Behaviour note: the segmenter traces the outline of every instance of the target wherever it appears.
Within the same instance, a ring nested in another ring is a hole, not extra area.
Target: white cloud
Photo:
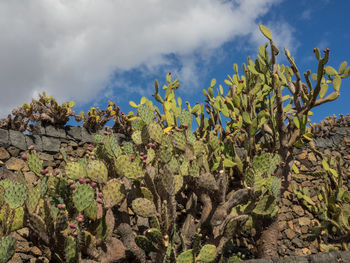
[[[13,0],[0,2],[0,89],[2,95],[0,99],[0,117],[6,114],[17,105],[30,101],[34,94],[45,90],[60,101],[72,99],[79,103],[85,103],[95,99],[111,82],[115,72],[122,72],[143,66],[147,68],[158,68],[165,63],[164,56],[168,54],[177,54],[181,59],[182,67],[177,73],[186,81],[197,71],[193,53],[208,56],[224,43],[238,36],[256,32],[258,19],[269,11],[271,5],[281,0],[196,0],[188,1],[166,0],[49,0],[35,0],[27,1]],[[291,34],[281,32],[282,28],[273,26],[277,33],[277,39],[292,43]]]

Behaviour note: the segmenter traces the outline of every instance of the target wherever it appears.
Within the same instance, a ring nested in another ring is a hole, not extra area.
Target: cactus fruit
[[[94,192],[93,188],[89,185],[85,184],[81,185],[80,185],[74,190],[72,198],[74,205],[79,212],[81,212],[92,204],[94,200]]]
[[[7,236],[3,236],[5,237],[0,237],[0,263],[4,263],[8,262],[15,252],[16,245],[16,241],[13,237]]]
[[[136,198],[136,199],[132,201],[132,208],[135,213],[140,216],[145,217],[151,217],[157,215],[156,208],[153,202],[145,198]]]

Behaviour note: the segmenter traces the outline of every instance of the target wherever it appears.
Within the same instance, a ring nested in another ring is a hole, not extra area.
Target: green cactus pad
[[[27,198],[27,189],[24,185],[17,183],[12,183],[14,184],[10,184],[5,190],[5,202],[9,205],[11,209],[15,209],[23,205]]]
[[[143,197],[153,202],[154,200],[152,192],[147,188],[145,187],[140,187],[141,192]]]
[[[100,142],[103,141],[104,137],[102,135],[98,134],[97,133],[94,137],[94,141],[96,145],[99,145]]]
[[[208,143],[212,150],[215,151],[219,149],[220,143],[220,142],[217,136],[213,134],[211,134],[209,140],[209,142]]]
[[[273,217],[278,211],[278,206],[276,202],[276,200],[273,196],[269,196],[265,195],[264,197],[260,199],[256,205],[256,206],[253,211],[254,214],[262,216],[268,216]]]
[[[78,258],[78,254],[76,245],[76,241],[74,237],[70,236],[68,236],[65,243],[64,253],[65,257],[65,262],[69,263],[73,263],[77,262]]]
[[[96,220],[97,218],[97,206],[96,202],[92,202],[92,204],[84,210],[84,215],[91,219],[92,220]]]
[[[188,130],[186,136],[187,134],[187,141],[192,144],[197,140],[195,134],[194,136],[194,132],[193,134],[190,130]]]
[[[174,155],[169,162],[169,164],[168,162],[169,167],[173,173],[177,173],[179,170],[179,164],[177,160],[177,157],[176,159]]]
[[[28,158],[27,160],[29,169],[33,172],[40,177],[41,176],[40,172],[43,168],[42,166],[43,162],[39,157],[37,153],[35,152],[31,152],[28,154]]]
[[[90,160],[87,166],[87,177],[91,179],[94,182],[100,183],[104,183],[107,182],[108,175],[108,171],[106,166],[102,161],[98,160]]]
[[[132,128],[135,132],[137,130],[141,131],[145,125],[145,122],[140,118],[136,119],[135,119],[131,122]]]
[[[143,143],[141,135],[142,133],[142,132],[138,130],[133,132],[131,137],[133,141],[136,145],[141,145]]]
[[[172,141],[175,147],[180,150],[184,151],[186,146],[186,136],[181,132],[174,131],[172,137]]]
[[[2,207],[2,205],[3,205],[5,201],[4,198],[5,192],[5,188],[4,187],[0,185],[0,207]]]
[[[151,148],[150,147],[147,151],[147,155],[146,164],[153,163],[151,162],[155,159],[156,155],[155,151]]]
[[[114,135],[108,135],[110,136],[106,136],[103,141],[104,143],[104,148],[107,153],[108,157],[111,158],[117,157],[121,155],[122,153],[122,151]]]
[[[195,257],[194,253],[192,249],[188,250],[187,250],[181,253],[176,259],[176,263],[194,263],[195,261]]]
[[[65,168],[65,172],[68,178],[73,180],[77,180],[86,176],[86,171],[82,164],[81,164],[78,162],[68,162]]]
[[[68,215],[68,211],[66,210],[60,209],[57,214],[56,219],[55,228],[56,226],[56,231],[60,232],[61,231],[62,231],[68,227],[68,219],[69,219]]]
[[[151,217],[157,215],[156,208],[153,202],[145,198],[136,198],[136,199],[132,201],[132,208],[137,215],[144,217]]]
[[[20,207],[14,210],[14,216],[12,220],[11,227],[11,231],[15,231],[24,227],[25,220],[24,222],[25,216],[24,207]]]
[[[141,118],[145,124],[150,124],[153,120],[153,112],[149,107],[145,105],[141,105],[138,109],[138,113]]]
[[[183,181],[183,176],[181,175],[175,175],[174,178],[174,192],[175,194],[179,192],[181,189],[183,185],[184,179]]]
[[[192,161],[191,161],[188,171],[190,176],[195,177],[199,176],[200,168],[197,163],[198,162]]]
[[[152,242],[156,244],[160,244],[161,245],[163,241],[163,236],[161,232],[158,228],[150,228],[152,229],[148,229],[145,234],[148,239]]]
[[[192,114],[188,111],[184,109],[183,110],[180,115],[179,118],[180,124],[183,125],[187,125],[189,130],[191,128],[192,120]]]
[[[133,144],[132,142],[124,142],[123,146],[121,147],[124,149],[125,153],[134,153]]]
[[[13,237],[7,236],[0,238],[0,263],[4,263],[8,262],[14,254],[15,253],[16,245],[16,241]]]
[[[199,156],[201,155],[205,152],[205,148],[203,142],[201,141],[196,141],[193,143],[193,147],[195,156]]]
[[[129,156],[125,155],[123,155],[115,159],[115,166],[118,174],[122,176],[124,176],[130,179],[139,179],[143,177],[143,172],[142,168],[138,162],[136,162],[136,160],[133,162],[131,162]]]
[[[144,236],[140,235],[139,235],[135,237],[135,242],[137,245],[139,247],[145,251],[146,252],[154,252],[158,251],[158,250],[148,238]]]
[[[189,161],[183,161],[180,166],[179,171],[180,169],[180,173],[182,176],[186,176],[188,175]]]
[[[150,227],[152,228],[156,228],[160,230],[161,228],[160,229],[160,224],[158,219],[157,216],[153,216],[149,218]]]
[[[125,188],[121,181],[118,179],[112,179],[107,182],[107,183],[103,189],[103,194],[104,202],[105,206],[107,206],[111,208],[116,205],[117,205],[124,199],[125,195]]]
[[[208,244],[202,247],[199,253],[199,254],[196,259],[199,261],[204,262],[211,262],[215,260],[216,254],[216,247],[214,245]]]
[[[163,130],[162,130],[161,126],[157,123],[150,123],[147,128],[147,131],[149,135],[150,139],[151,139],[160,144],[162,143]]]
[[[162,162],[166,163],[170,161],[172,156],[172,151],[168,148],[162,147],[161,152],[160,150],[159,156]]]
[[[94,190],[91,186],[87,184],[82,184],[84,185],[80,185],[74,190],[72,198],[74,205],[79,212],[81,212],[85,209],[89,207],[94,201]]]
[[[248,187],[252,187],[254,184],[254,180],[255,172],[253,168],[248,168],[245,173],[244,180],[246,184]]]

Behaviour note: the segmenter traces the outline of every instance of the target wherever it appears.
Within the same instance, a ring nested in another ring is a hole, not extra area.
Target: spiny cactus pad
[[[158,123],[150,123],[147,128],[148,133],[150,138],[151,139],[160,144],[162,141],[163,131],[161,127]]]
[[[13,237],[7,236],[0,238],[0,263],[5,263],[12,257],[15,252],[16,246],[16,241]]]
[[[88,162],[87,169],[87,177],[91,179],[94,182],[100,183],[104,183],[107,182],[108,172],[107,168],[103,162],[99,160],[92,160]]]
[[[78,255],[76,245],[76,241],[73,236],[68,236],[65,243],[64,253],[65,255],[65,262],[69,263],[73,263],[77,262],[77,257]]]
[[[132,208],[137,215],[144,217],[151,217],[157,215],[156,208],[153,202],[145,198],[136,198],[136,199],[132,201]]]
[[[43,161],[41,160],[36,152],[30,152],[28,155],[28,159],[27,161],[29,169],[37,175],[40,176],[40,172],[43,168],[42,167]]]
[[[73,180],[77,180],[86,176],[86,172],[84,167],[83,166],[83,165],[78,162],[68,162],[65,168],[65,172],[68,178]]]
[[[27,189],[24,185],[17,183],[11,183],[5,190],[5,202],[9,205],[11,209],[15,209],[23,205],[27,198]]]
[[[110,208],[120,203],[123,199],[125,195],[125,188],[121,181],[117,179],[112,179],[107,182],[107,183],[103,189],[103,195],[104,201],[106,206],[110,207]]]
[[[194,252],[191,248],[190,250],[187,250],[183,252],[177,257],[176,262],[177,263],[191,263],[195,262],[195,257]]]
[[[147,237],[140,235],[139,235],[135,237],[135,242],[137,245],[139,247],[145,251],[148,252],[156,252],[158,250],[154,245]]]
[[[153,112],[149,107],[145,105],[141,105],[138,109],[138,113],[141,118],[142,119],[144,123],[149,124],[152,122],[153,118]]]
[[[196,259],[201,262],[211,262],[215,259],[216,255],[216,247],[213,245],[207,244],[202,247]]]
[[[85,209],[89,207],[94,201],[94,191],[92,187],[90,185],[86,184],[81,184],[83,185],[80,185],[74,190],[72,198],[74,205],[79,212],[81,212]]]

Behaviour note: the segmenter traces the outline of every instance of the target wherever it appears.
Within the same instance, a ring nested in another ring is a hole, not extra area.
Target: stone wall
[[[69,160],[76,160],[83,157],[87,153],[89,144],[93,143],[94,133],[89,133],[85,128],[68,126],[60,127],[38,125],[37,131],[32,134],[24,134],[17,131],[0,129],[0,175],[5,174],[15,177],[15,171],[22,169],[27,181],[35,184],[36,177],[28,168],[26,164],[20,157],[27,152],[30,145],[34,145],[40,157],[44,161],[43,166],[51,171],[63,167],[64,163],[60,149],[64,149],[68,156]],[[281,231],[278,242],[280,257],[288,257],[289,261],[285,258],[280,261],[262,261],[256,260],[248,262],[262,263],[277,262],[348,262],[346,261],[336,261],[336,258],[350,258],[349,252],[321,254],[320,246],[321,238],[310,243],[307,239],[313,227],[320,223],[297,199],[290,186],[284,193],[280,210],[281,214],[279,222]],[[314,139],[315,146],[319,151],[333,155],[340,155],[342,159],[342,166],[344,170],[344,186],[350,190],[350,127],[337,127],[325,137],[318,137]],[[301,173],[292,175],[292,180],[302,186],[316,189],[322,187],[322,179],[309,173],[320,168],[320,159],[309,147],[295,148],[296,163]],[[16,252],[18,262],[28,262],[28,255],[35,256],[33,251],[39,252],[28,245],[18,246],[22,250]],[[121,134],[116,134],[117,139],[120,144],[125,140],[125,136]],[[238,246],[244,246],[250,249],[252,245],[243,240]],[[105,130],[96,132],[100,135],[110,128],[105,126]],[[321,242],[329,242],[324,237]],[[315,198],[315,191],[310,194]]]

